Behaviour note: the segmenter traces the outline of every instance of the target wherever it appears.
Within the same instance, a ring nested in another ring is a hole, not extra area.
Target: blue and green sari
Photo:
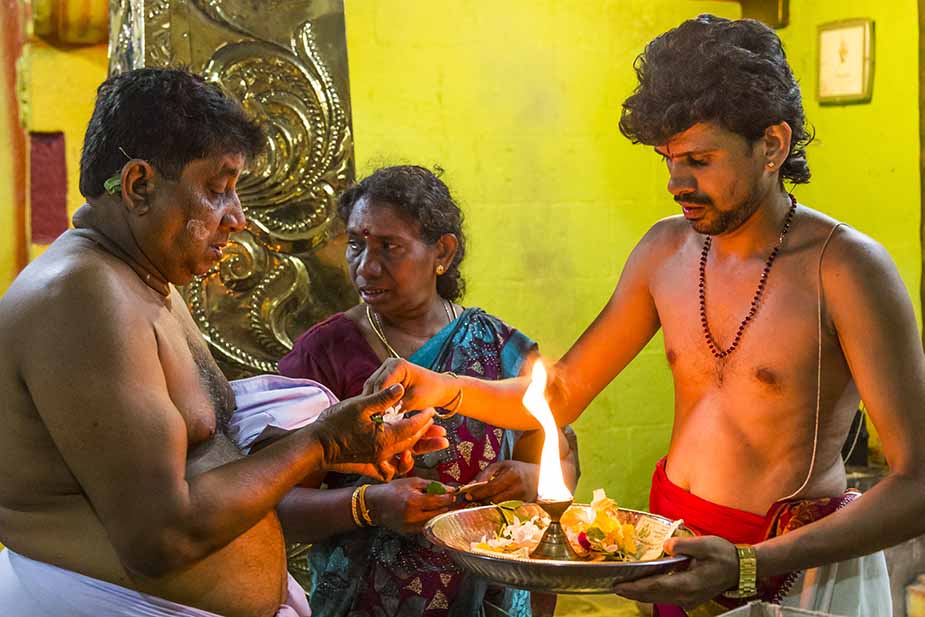
[[[445,615],[449,617],[478,617],[482,615],[509,615],[513,617],[531,617],[529,592],[488,585],[485,580],[461,572],[445,553],[431,545],[420,534],[404,535],[386,528],[363,528],[330,538],[313,546],[309,557],[312,576],[311,606],[315,614],[325,617],[412,617]],[[409,360],[437,372],[451,371],[457,374],[492,380],[518,376],[529,355],[536,353],[537,345],[526,336],[478,308],[469,308],[421,347]],[[460,415],[436,421],[446,428],[450,446],[445,450],[418,456],[411,475],[434,479],[450,485],[463,484],[472,480],[491,463],[511,458],[519,433],[497,427]],[[327,479],[328,488],[356,486],[373,480],[363,477],[332,474]],[[356,353],[373,353],[371,349],[357,349]]]

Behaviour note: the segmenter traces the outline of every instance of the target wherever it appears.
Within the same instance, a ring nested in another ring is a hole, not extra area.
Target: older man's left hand
[[[686,608],[695,607],[737,586],[739,569],[737,553],[734,544],[715,536],[687,538],[672,538],[665,543],[665,551],[673,555],[686,555],[692,559],[687,570],[648,577],[625,583],[614,585],[614,593],[640,602],[674,604]]]

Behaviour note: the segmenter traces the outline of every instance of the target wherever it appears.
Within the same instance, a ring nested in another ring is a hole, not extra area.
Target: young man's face
[[[699,123],[670,138],[668,142],[654,148],[665,160],[670,175],[668,189],[680,205],[684,216],[696,231],[703,234],[716,235],[734,231],[753,214],[762,202],[771,185],[765,173],[766,162],[760,153],[762,142],[749,143],[744,137],[711,123]]]

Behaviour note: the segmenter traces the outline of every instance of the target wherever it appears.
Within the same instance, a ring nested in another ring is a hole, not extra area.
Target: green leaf
[[[606,535],[602,530],[596,527],[590,527],[586,532],[587,536],[589,540],[598,541],[598,542],[603,541]]]
[[[121,173],[112,176],[104,181],[104,189],[107,193],[114,194],[120,191],[121,187]]]
[[[518,500],[508,500],[494,505],[498,508],[501,515],[504,520],[506,525],[510,525],[514,523],[515,519],[514,511],[524,504],[523,502]]]
[[[517,509],[522,506],[524,502],[519,500],[509,500],[494,505],[498,507],[503,509],[512,511]]]
[[[447,493],[446,488],[439,482],[435,481],[431,481],[425,488],[425,493],[431,495],[442,495]]]

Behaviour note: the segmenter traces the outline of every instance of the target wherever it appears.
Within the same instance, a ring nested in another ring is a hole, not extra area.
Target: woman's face
[[[399,317],[426,303],[431,303],[436,295],[436,267],[439,262],[440,243],[430,245],[422,239],[418,225],[406,217],[398,208],[387,202],[369,200],[364,197],[355,204],[347,222],[347,241],[346,258],[353,283],[362,300],[382,315]]]

